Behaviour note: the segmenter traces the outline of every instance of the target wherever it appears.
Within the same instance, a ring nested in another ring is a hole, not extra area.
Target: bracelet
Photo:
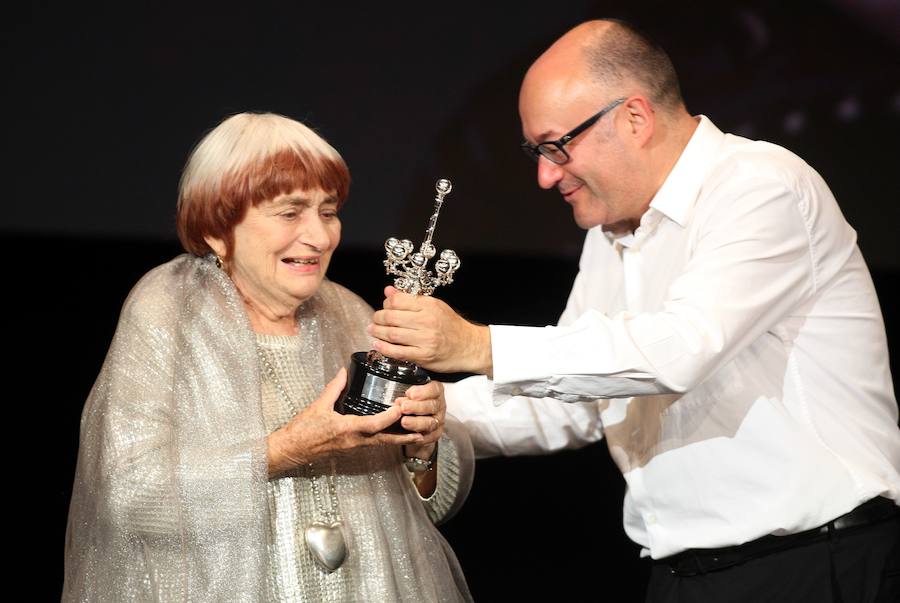
[[[405,468],[410,472],[415,473],[419,473],[433,470],[437,458],[438,448],[437,441],[431,456],[427,460],[412,456],[406,456],[404,460]],[[405,455],[405,445],[402,449]]]

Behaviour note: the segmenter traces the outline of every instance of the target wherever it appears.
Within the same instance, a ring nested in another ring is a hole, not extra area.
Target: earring
[[[222,260],[218,254],[214,254],[215,264],[218,269],[222,269],[223,268],[223,264]]]

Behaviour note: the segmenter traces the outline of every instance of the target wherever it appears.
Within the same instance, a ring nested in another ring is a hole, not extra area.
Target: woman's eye
[[[293,211],[287,211],[289,212],[284,212],[280,214],[281,216],[282,217],[286,219],[291,220],[297,217],[297,213]]]

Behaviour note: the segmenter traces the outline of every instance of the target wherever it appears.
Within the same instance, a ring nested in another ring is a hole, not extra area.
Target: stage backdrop
[[[374,304],[380,303],[382,241],[389,235],[420,239],[427,223],[435,179],[446,176],[455,183],[437,229],[436,245],[455,248],[464,260],[456,283],[439,294],[470,317],[483,322],[543,325],[555,321],[564,304],[583,237],[558,193],[538,190],[533,163],[520,154],[517,87],[528,65],[554,39],[581,20],[608,15],[632,19],[660,40],[672,53],[690,111],[708,115],[724,130],[777,142],[800,154],[830,182],[873,270],[892,343],[897,347],[898,213],[900,150],[900,22],[897,4],[886,0],[694,2],[689,9],[672,2],[585,1],[492,3],[465,1],[449,3],[121,3],[100,7],[77,3],[30,2],[7,7],[0,27],[3,123],[6,192],[0,219],[0,254],[4,259],[4,307],[9,324],[6,401],[7,487],[14,510],[9,543],[31,574],[41,567],[41,579],[28,583],[35,601],[59,599],[65,520],[75,462],[81,407],[104,358],[124,296],[142,273],[179,253],[172,222],[180,169],[194,143],[225,116],[243,110],[276,111],[307,122],[343,153],[354,175],[350,200],[343,213],[344,241],[335,256],[330,274]],[[477,601],[586,600],[641,601],[647,568],[621,530],[622,479],[602,444],[552,457],[481,460],[470,500],[457,517],[440,529],[455,547]],[[605,595],[614,583],[631,596]]]

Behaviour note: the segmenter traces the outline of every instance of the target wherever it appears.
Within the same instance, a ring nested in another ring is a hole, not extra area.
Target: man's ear
[[[628,129],[627,133],[631,136],[633,141],[640,147],[644,147],[652,137],[655,129],[655,113],[651,104],[644,96],[636,95],[627,99],[623,105],[623,111],[626,117]]]

